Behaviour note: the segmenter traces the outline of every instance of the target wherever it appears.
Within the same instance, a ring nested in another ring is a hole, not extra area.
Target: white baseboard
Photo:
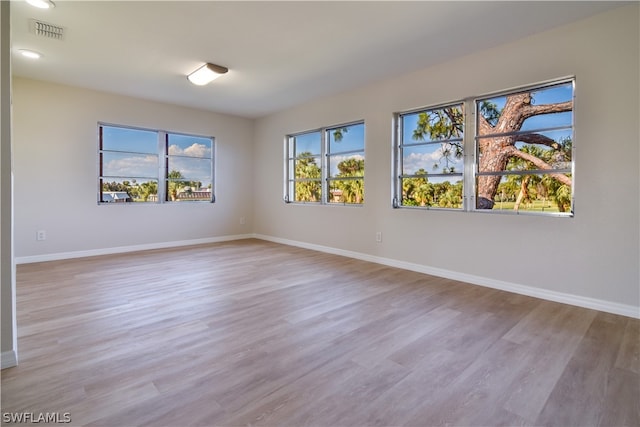
[[[252,234],[245,234],[241,235],[235,235],[176,241],[152,243],[128,246],[104,248],[79,251],[54,253],[30,256],[16,257],[15,264],[23,264],[78,258],[107,255],[156,249],[161,249],[184,246],[213,243],[251,238],[256,237]]]
[[[0,368],[3,369],[12,367],[17,366],[18,362],[17,356],[17,352],[14,350],[9,350],[11,351],[6,351],[1,353],[0,358]]]
[[[381,257],[319,245],[257,234],[252,237],[264,240],[318,251],[366,261],[440,277],[477,285],[501,290],[547,300],[581,307],[640,319],[640,307],[559,292],[507,282],[428,266]]]

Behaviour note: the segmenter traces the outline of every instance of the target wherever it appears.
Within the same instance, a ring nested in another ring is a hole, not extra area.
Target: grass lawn
[[[555,202],[551,201],[546,201],[536,200],[531,203],[521,203],[519,209],[520,211],[535,212],[559,212],[558,208]],[[516,202],[504,202],[496,201],[493,210],[512,210]]]

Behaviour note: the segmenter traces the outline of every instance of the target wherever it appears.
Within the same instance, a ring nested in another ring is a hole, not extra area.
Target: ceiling
[[[622,2],[568,1],[543,2],[425,1],[284,2],[156,1],[74,1],[54,0],[57,7],[47,10],[36,9],[23,1],[15,0],[11,2],[12,64],[14,75],[253,118],[263,116],[310,100],[430,66],[473,52],[502,44],[620,6]],[[198,87],[189,83],[185,76],[206,62],[210,62],[230,68],[227,74],[207,86]],[[37,36],[30,31],[31,18],[64,28],[64,38],[59,40]],[[40,60],[29,60],[14,52],[21,48],[33,49],[43,54]]]

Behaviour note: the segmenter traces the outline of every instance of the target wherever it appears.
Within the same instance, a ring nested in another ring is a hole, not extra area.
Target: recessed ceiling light
[[[49,0],[26,0],[27,3],[35,7],[43,9],[47,9],[55,7],[55,3],[53,1]]]
[[[209,63],[206,63],[195,71],[188,75],[188,78],[190,82],[196,85],[205,85],[224,74],[229,70],[225,67]]]
[[[32,50],[24,49],[18,49],[19,53],[23,56],[32,59],[38,59],[42,57],[42,56],[43,55],[38,52]]]

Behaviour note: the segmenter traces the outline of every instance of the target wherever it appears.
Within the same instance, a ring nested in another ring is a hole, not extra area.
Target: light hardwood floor
[[[115,426],[258,425],[287,426],[408,426],[459,425],[640,426],[640,321],[322,253],[256,240],[241,241],[17,266],[17,297],[20,366],[2,371],[2,413],[70,413],[73,425]]]

